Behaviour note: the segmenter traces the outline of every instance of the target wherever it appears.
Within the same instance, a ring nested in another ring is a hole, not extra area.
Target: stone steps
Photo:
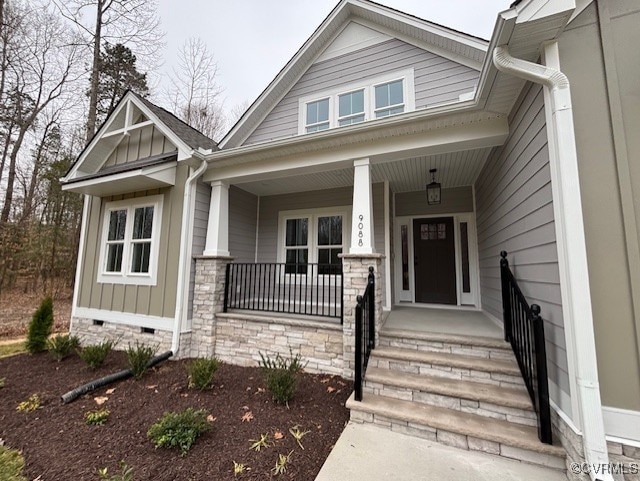
[[[373,367],[368,367],[366,374],[363,390],[367,393],[424,404],[432,405],[503,420],[530,426],[537,426],[537,419],[528,394],[524,389],[504,387],[483,383],[446,378],[439,376],[432,376],[408,373]]]
[[[385,346],[378,346],[372,351],[369,361],[369,367],[374,367],[407,373],[437,376],[453,379],[468,380],[498,386],[525,389],[518,365],[514,359],[496,359],[445,352],[426,351]]]
[[[469,356],[495,359],[516,360],[509,344],[502,339],[485,337],[478,337],[432,332],[413,331],[397,329],[384,329],[380,332],[379,345],[389,347],[417,350],[422,351],[445,352]]]
[[[416,436],[459,448],[484,452],[560,470],[565,470],[565,452],[561,447],[543,444],[538,440],[536,428],[506,421],[488,418],[477,414],[458,411],[452,409],[365,393],[361,402],[355,401],[352,394],[345,406],[351,410],[351,420],[355,422],[367,422],[383,426],[395,431]]]

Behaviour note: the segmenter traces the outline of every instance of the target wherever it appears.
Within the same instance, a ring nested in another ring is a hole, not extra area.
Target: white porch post
[[[374,233],[373,218],[373,201],[369,158],[354,160],[354,176],[353,201],[352,224],[350,254],[370,254],[374,253],[373,244]]]
[[[203,255],[206,256],[230,256],[229,247],[228,233],[229,221],[229,186],[226,182],[220,181],[215,181],[211,183],[212,188],[205,249]]]

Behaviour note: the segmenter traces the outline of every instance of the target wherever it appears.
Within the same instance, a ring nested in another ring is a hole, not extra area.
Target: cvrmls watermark
[[[614,463],[602,464],[580,463],[573,462],[570,466],[571,472],[575,474],[585,474],[606,475],[621,474],[625,475],[630,474],[636,475],[640,472],[640,463]]]

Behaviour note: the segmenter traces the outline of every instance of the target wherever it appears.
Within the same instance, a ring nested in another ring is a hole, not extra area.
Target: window
[[[150,285],[156,285],[156,276],[162,200],[162,195],[105,203],[105,210],[103,240],[100,258],[101,268],[98,275],[98,282],[105,283]]]
[[[415,106],[414,71],[412,68],[401,71],[397,71],[353,84],[341,85],[333,89],[299,99],[299,134],[312,133],[332,128],[343,127],[364,122],[368,120],[382,118],[414,110]]]
[[[339,112],[338,125],[341,126],[349,125],[362,122],[365,120],[364,107],[364,90],[360,90],[338,96]]]
[[[330,125],[329,120],[329,98],[307,103],[306,108],[306,132],[309,133],[328,129]]]
[[[404,112],[404,105],[403,84],[402,80],[397,80],[395,81],[375,86],[375,114],[376,118],[386,117]]]
[[[285,271],[288,274],[309,274],[308,264],[318,264],[317,273],[323,275],[341,273],[342,262],[338,255],[343,253],[347,240],[342,226],[348,221],[345,213],[347,208],[342,212],[337,212],[332,209],[319,209],[298,214],[281,212],[280,221],[282,236],[280,241],[281,249],[280,261],[287,264]]]

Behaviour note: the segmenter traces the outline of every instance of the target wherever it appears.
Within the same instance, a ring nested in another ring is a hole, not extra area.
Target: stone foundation
[[[552,408],[552,424],[554,439],[559,440],[567,454],[566,460],[567,478],[572,481],[590,481],[591,479],[586,470],[582,472],[575,467],[575,463],[578,463],[581,467],[588,468],[582,465],[585,463],[582,435],[576,433],[556,411]],[[614,469],[617,465],[623,465],[627,467],[635,466],[640,469],[640,448],[624,444],[608,441],[609,461]],[[618,473],[613,473],[613,476],[616,481],[640,481],[640,473],[636,468],[636,472]]]
[[[306,363],[305,372],[342,375],[343,361],[342,326],[336,323],[270,316],[268,314],[258,315],[236,312],[220,313],[216,315],[214,354],[221,361],[244,366],[256,366],[261,359],[260,354],[272,357],[279,354],[286,358],[290,356],[290,348],[293,355],[300,354],[302,361]]]
[[[93,319],[74,317],[71,324],[70,334],[78,336],[82,345],[96,345],[106,340],[119,341],[115,348],[119,350],[125,350],[129,344],[133,345],[137,342],[148,346],[157,347],[158,353],[167,351],[171,349],[172,337],[172,332],[156,329],[154,333],[144,333],[140,327],[105,321],[100,325],[95,324]]]

